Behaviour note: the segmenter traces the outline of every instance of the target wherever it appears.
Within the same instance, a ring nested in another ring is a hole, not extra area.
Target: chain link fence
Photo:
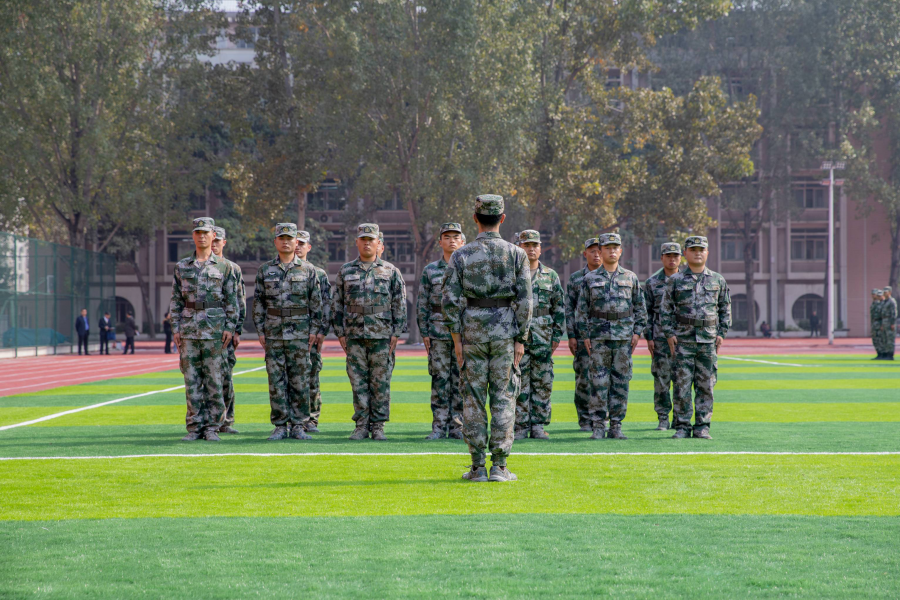
[[[116,258],[110,255],[4,233],[0,235],[0,356],[22,356],[73,352],[77,341],[74,322],[82,309],[87,309],[90,327],[89,342],[94,345],[99,343],[99,321],[104,312],[110,312],[111,320],[115,319],[115,288]]]

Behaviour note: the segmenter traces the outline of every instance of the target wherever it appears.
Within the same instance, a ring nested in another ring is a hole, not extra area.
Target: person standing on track
[[[170,305],[175,342],[180,354],[181,369],[184,374],[187,406],[186,421],[187,434],[183,441],[193,441],[202,437],[209,441],[220,441],[217,432],[224,421],[225,405],[223,394],[224,375],[226,371],[225,350],[231,343],[238,320],[238,306],[236,282],[232,264],[215,256],[212,251],[215,221],[211,218],[205,217],[193,220],[193,238],[195,249],[193,255],[178,262],[175,267],[172,295]],[[126,336],[129,325],[126,319]]]
[[[401,334],[407,329],[406,290],[402,275],[397,268],[377,257],[379,227],[374,224],[362,224],[358,226],[357,239],[358,258],[343,265],[338,272],[332,303],[332,318],[334,330],[347,356],[346,367],[353,391],[354,413],[353,418],[356,426],[349,439],[356,441],[370,437],[377,441],[386,440],[384,425],[389,420],[390,406],[390,382],[394,362],[392,358]]]
[[[105,312],[99,322],[100,344],[99,354],[104,354],[104,349],[106,355],[109,355],[109,349],[110,331],[112,330],[109,312]],[[170,341],[169,337],[166,338]]]
[[[717,378],[717,353],[731,326],[731,303],[729,289],[723,276],[708,269],[706,265],[709,254],[707,237],[691,236],[685,241],[685,255],[688,267],[668,278],[660,309],[661,326],[673,358],[674,440],[691,437],[692,386],[695,392],[693,438],[712,439],[709,431],[713,409],[713,391]]]
[[[123,355],[128,353],[129,347],[131,351],[132,356],[135,350],[135,339],[137,332],[137,327],[132,312],[127,312],[123,326],[126,339],[124,345]]]
[[[881,314],[884,342],[883,359],[894,361],[896,330],[896,322],[898,314],[898,308],[896,300],[892,296],[892,287],[886,286],[883,290],[883,301]]]
[[[540,262],[541,250],[540,232],[534,230],[524,230],[519,233],[519,245],[525,252],[528,258],[532,289],[532,319],[524,354],[520,362],[521,384],[516,405],[515,439],[524,439],[530,434],[531,439],[549,440],[549,435],[544,429],[550,422],[552,410],[551,396],[554,377],[553,364],[553,355],[561,340],[565,323],[564,294],[557,272]]]
[[[633,372],[632,354],[646,325],[647,315],[639,279],[634,273],[621,267],[619,263],[621,255],[621,238],[619,233],[603,233],[598,236],[598,244],[601,251],[602,267],[584,276],[576,310],[576,320],[580,329],[578,336],[583,341],[591,360],[592,391],[590,410],[592,422],[592,439],[627,439],[620,429],[626,415],[629,385]],[[609,431],[604,424],[609,419]]]
[[[322,325],[316,337],[316,344],[311,347],[310,354],[311,369],[310,376],[310,417],[306,427],[306,432],[315,433],[319,431],[317,427],[321,413],[321,403],[320,372],[323,366],[322,353],[325,337],[331,328],[331,286],[325,270],[309,263],[316,272],[322,297],[323,316]],[[306,261],[311,248],[310,234],[306,231],[299,231],[297,248],[295,252],[300,259]]]
[[[428,356],[428,370],[432,379],[431,388],[432,431],[425,439],[434,440],[446,437],[462,439],[462,398],[459,386],[459,368],[455,358],[453,341],[446,324],[442,305],[444,276],[453,252],[463,245],[461,225],[457,223],[445,223],[440,226],[438,243],[442,250],[444,257],[425,266],[421,277],[417,298],[417,322]]]
[[[238,312],[238,318],[232,343],[226,347],[226,364],[227,368],[224,379],[223,395],[226,407],[226,411],[223,424],[219,429],[219,433],[239,434],[234,427],[235,419],[234,413],[235,407],[235,396],[233,382],[233,370],[236,363],[236,350],[240,343],[240,337],[246,314],[246,292],[241,269],[237,264],[224,258],[223,252],[227,242],[225,228],[214,226],[215,238],[212,243],[213,254],[219,258],[228,262],[232,265],[237,290]]]
[[[289,437],[299,440],[311,440],[307,430],[310,413],[310,353],[322,328],[323,312],[322,297],[317,275],[312,265],[295,256],[298,234],[297,226],[293,223],[280,223],[275,226],[274,246],[279,256],[259,266],[255,282],[253,317],[260,343],[264,347],[270,399],[270,421],[275,427],[267,440],[276,441]]]
[[[599,268],[602,264],[601,254],[597,238],[590,238],[584,242],[583,256],[587,263],[585,267],[572,273],[569,278],[566,288],[566,296],[565,317],[569,349],[573,356],[573,367],[575,374],[576,385],[574,400],[580,431],[592,432],[592,423],[589,410],[589,403],[591,395],[590,357],[585,347],[583,339],[579,341],[576,324],[575,313],[583,279],[586,274]]]
[[[880,317],[882,296],[882,289],[876,288],[871,291],[872,301],[870,308],[870,327],[872,343],[877,355],[873,360],[881,360],[883,356],[883,352],[880,339],[881,325],[881,321]]]
[[[520,383],[519,365],[524,352],[532,317],[531,283],[527,256],[523,250],[503,240],[499,232],[500,225],[505,219],[503,198],[498,195],[481,195],[476,198],[474,219],[479,229],[478,238],[453,253],[444,279],[442,304],[447,325],[452,337],[463,389],[463,433],[472,457],[471,468],[463,475],[464,479],[474,482],[497,481],[514,481],[518,478],[507,467],[507,460],[513,443],[516,399]],[[488,475],[485,465],[487,449],[492,453],[492,466]],[[486,408],[488,392],[490,396],[490,438]]]
[[[82,346],[84,349],[84,354],[89,356],[88,343],[90,328],[87,310],[82,308],[78,317],[76,318],[75,327],[78,339],[78,355],[82,355]]]
[[[672,358],[666,338],[661,328],[660,309],[667,280],[679,270],[682,254],[680,244],[672,242],[668,242],[661,245],[661,258],[663,266],[646,280],[643,288],[648,316],[648,324],[643,334],[647,342],[647,346],[652,358],[651,370],[654,380],[654,409],[658,417],[658,432],[670,429],[669,414],[672,409],[672,401],[670,393],[670,386],[672,379]]]

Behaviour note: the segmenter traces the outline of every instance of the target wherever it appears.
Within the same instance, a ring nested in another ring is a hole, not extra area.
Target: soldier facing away
[[[871,337],[873,346],[876,351],[876,357],[871,360],[883,360],[883,350],[881,342],[881,312],[883,296],[881,288],[876,288],[871,291],[872,298],[872,302],[870,306],[870,315]]]
[[[240,433],[234,428],[235,418],[235,396],[233,382],[233,370],[236,363],[236,350],[240,343],[240,337],[246,315],[246,292],[241,269],[236,263],[229,261],[232,265],[236,281],[238,308],[238,318],[232,342],[226,347],[226,371],[224,375],[224,382],[223,393],[226,409],[223,425],[218,429],[219,433],[235,434]],[[212,243],[213,254],[224,260],[224,249],[227,243],[225,228],[214,226],[215,238]]]
[[[709,252],[707,237],[691,236],[685,241],[685,257],[689,266],[668,279],[660,310],[661,326],[673,358],[674,427],[677,432],[671,437],[678,439],[691,437],[692,385],[695,392],[693,438],[711,439],[709,431],[713,409],[713,389],[717,379],[717,353],[731,325],[731,303],[729,290],[725,278],[706,267]]]
[[[321,293],[316,272],[311,265],[295,256],[298,232],[295,223],[278,223],[275,228],[275,245],[278,257],[261,265],[256,276],[253,316],[260,343],[264,348],[270,400],[270,421],[275,427],[268,440],[275,441],[289,437],[300,440],[312,439],[306,431],[310,417],[310,402],[309,379],[311,368],[310,353],[323,326],[323,310]]]
[[[331,324],[331,286],[326,271],[310,263],[316,273],[322,298],[323,319],[321,327],[316,337],[316,343],[310,348],[310,361],[311,365],[310,378],[310,417],[305,428],[307,432],[314,433],[319,431],[317,427],[321,414],[321,403],[320,372],[323,366],[322,353],[325,337],[329,332]],[[295,251],[296,256],[305,262],[312,247],[310,235],[308,231],[299,231],[297,247]]]
[[[453,253],[444,279],[443,306],[447,324],[452,337],[463,389],[463,433],[472,457],[472,466],[462,477],[473,482],[498,481],[515,481],[517,477],[507,469],[507,458],[512,447],[516,400],[520,383],[519,367],[531,321],[531,286],[527,256],[523,250],[503,240],[498,230],[505,218],[503,197],[496,195],[481,195],[476,198],[474,219],[480,231],[476,239]],[[489,449],[492,455],[492,465],[489,476],[485,466],[486,454]],[[487,394],[490,393],[490,437],[488,437]]]
[[[175,342],[180,354],[180,364],[185,380],[187,410],[186,415],[187,434],[183,441],[193,441],[203,437],[209,441],[220,441],[216,431],[224,424],[225,406],[223,394],[224,375],[226,371],[225,350],[231,343],[237,325],[238,315],[237,291],[232,263],[214,256],[212,249],[215,222],[211,217],[194,219],[192,235],[195,247],[193,255],[178,262],[175,268],[170,310]]]
[[[576,387],[574,396],[574,400],[579,426],[582,431],[592,432],[592,423],[589,410],[589,403],[591,394],[590,357],[585,347],[583,340],[579,340],[576,324],[575,313],[583,279],[586,274],[599,268],[602,262],[598,238],[590,238],[584,242],[583,256],[586,261],[586,266],[572,273],[569,278],[566,288],[566,295],[565,318],[568,340],[568,346],[573,355],[573,367],[575,374]]]
[[[550,422],[552,409],[551,404],[551,395],[554,376],[552,356],[560,342],[565,322],[564,293],[557,273],[540,262],[541,248],[540,232],[534,230],[526,230],[519,233],[519,245],[528,257],[532,288],[532,319],[523,357],[520,362],[521,386],[516,405],[515,439],[523,439],[529,435],[534,439],[549,439],[549,435],[544,429]]]
[[[621,254],[621,236],[617,233],[605,233],[598,236],[603,267],[584,275],[576,309],[576,320],[580,330],[578,337],[583,340],[591,360],[592,392],[590,403],[592,426],[591,439],[627,439],[620,429],[626,415],[629,384],[633,372],[632,354],[646,325],[647,315],[639,280],[635,274],[619,265]],[[607,432],[605,425],[607,418],[610,424]]]
[[[454,344],[446,324],[442,306],[443,282],[448,263],[454,251],[463,245],[461,225],[457,223],[445,223],[440,226],[438,242],[443,254],[442,258],[424,266],[417,297],[417,322],[428,356],[428,370],[432,379],[431,390],[432,430],[426,439],[435,440],[446,436],[462,440],[462,398],[459,385],[459,368],[454,353]]]
[[[882,359],[894,361],[896,320],[898,315],[898,308],[896,300],[892,296],[892,290],[890,286],[886,286],[883,290],[882,312],[881,310],[883,338],[884,342]]]
[[[667,341],[661,327],[660,310],[667,279],[678,272],[682,256],[681,248],[678,243],[668,242],[661,245],[662,268],[649,277],[644,284],[645,302],[648,314],[648,324],[644,333],[651,356],[651,372],[654,378],[654,409],[658,417],[658,431],[664,431],[670,428],[669,414],[672,409],[672,400],[670,394],[670,386],[672,379],[672,358]]]
[[[379,227],[374,224],[361,224],[358,228],[356,244],[360,257],[343,265],[338,273],[332,303],[333,328],[347,356],[346,367],[353,391],[355,429],[350,436],[350,440],[363,440],[371,434],[372,440],[385,440],[384,425],[389,419],[390,405],[390,383],[393,366],[392,356],[401,335],[406,329],[407,317],[405,284],[399,270],[377,257]]]

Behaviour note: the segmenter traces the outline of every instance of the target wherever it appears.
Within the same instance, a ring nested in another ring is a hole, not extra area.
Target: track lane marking
[[[781,366],[801,367],[812,368],[818,368],[822,365],[810,365],[790,363],[785,363],[769,361],[758,359],[741,358],[729,356],[720,356],[717,358],[746,362],[750,362],[767,364]]]

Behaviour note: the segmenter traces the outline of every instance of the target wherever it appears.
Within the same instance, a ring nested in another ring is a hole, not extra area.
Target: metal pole
[[[827,309],[828,345],[834,345],[834,330],[835,326],[834,315],[834,208],[834,171],[832,167],[829,171],[829,199],[828,222],[828,261],[827,284]]]

